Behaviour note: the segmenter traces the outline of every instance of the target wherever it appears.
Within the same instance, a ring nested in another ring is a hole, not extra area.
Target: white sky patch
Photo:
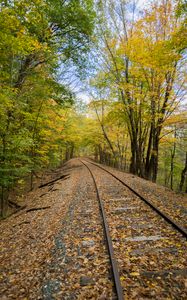
[[[86,104],[88,104],[90,101],[90,97],[88,93],[86,92],[81,92],[77,93],[77,98],[81,100]]]

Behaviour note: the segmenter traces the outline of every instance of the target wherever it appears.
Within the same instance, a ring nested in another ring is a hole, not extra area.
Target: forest
[[[0,0],[0,189],[1,217],[7,217],[11,191],[22,193],[25,188],[34,189],[34,180],[47,170],[59,167],[67,160],[76,156],[89,156],[100,162],[134,174],[180,192],[187,192],[187,97],[186,93],[187,75],[187,0],[161,0],[155,1],[115,0]]]

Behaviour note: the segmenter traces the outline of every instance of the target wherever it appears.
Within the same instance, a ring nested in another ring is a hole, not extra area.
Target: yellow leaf
[[[141,274],[138,272],[131,272],[130,275],[133,276],[139,276]]]
[[[124,275],[123,277],[122,275],[120,278],[121,281],[124,281],[125,279]]]

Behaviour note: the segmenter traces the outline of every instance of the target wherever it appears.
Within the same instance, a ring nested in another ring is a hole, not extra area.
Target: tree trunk
[[[182,191],[183,190],[183,186],[185,181],[185,177],[187,177],[187,153],[186,151],[186,156],[184,169],[182,170],[181,175],[181,179],[179,187],[179,191]]]
[[[158,166],[158,148],[153,150],[154,151],[153,155],[152,168],[152,182],[156,182],[157,178]]]
[[[33,170],[31,170],[30,183],[30,189],[32,192],[33,188],[33,176],[34,178]]]
[[[149,139],[147,151],[146,157],[145,170],[145,178],[150,179],[151,179],[150,164],[151,149],[152,147],[153,131],[153,126],[151,125],[150,133],[149,135]]]
[[[166,158],[167,157],[166,150],[164,150],[164,186],[168,186],[169,178],[167,167],[167,163]]]
[[[151,157],[150,162],[149,171],[151,175],[151,180],[154,182],[156,182],[158,169],[158,156],[159,140],[159,134],[155,134],[154,136],[153,134],[153,145]]]
[[[71,143],[70,152],[70,159],[72,159],[74,155],[74,145],[75,144]]]
[[[1,202],[1,217],[4,217],[4,188],[2,185],[1,190],[1,198],[0,196]]]
[[[99,154],[99,162],[102,163],[104,162],[103,151],[101,145],[98,146]]]
[[[1,189],[0,199],[1,201],[0,206],[1,204],[0,210],[1,208],[0,213],[0,215],[2,218],[6,216],[7,212],[8,203],[8,199],[9,193],[8,188],[6,188],[2,186]]]
[[[170,185],[170,187],[173,191],[173,179],[174,173],[173,175],[174,171],[174,161],[176,149],[176,143],[174,140],[173,150],[171,150],[171,162],[170,166],[171,176]],[[175,132],[174,137],[176,140],[176,128],[175,126]]]
[[[66,145],[66,149],[65,156],[65,160],[68,161],[69,159],[69,148],[67,143]]]
[[[97,162],[98,161],[99,155],[98,146],[95,146],[95,149],[94,158]]]
[[[134,143],[131,141],[131,154],[130,169],[130,173],[135,174],[136,174],[136,151]]]
[[[170,183],[170,187],[173,191],[173,178],[174,164],[174,156],[171,150],[171,159],[170,168],[171,176]]]

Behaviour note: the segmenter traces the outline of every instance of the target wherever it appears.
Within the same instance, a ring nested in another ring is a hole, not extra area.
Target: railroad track
[[[103,221],[104,231],[107,244],[108,251],[109,255],[114,282],[114,286],[116,291],[117,297],[118,300],[122,300],[124,299],[122,286],[121,285],[120,277],[116,261],[114,254],[114,250],[112,245],[112,241],[110,235],[108,226],[105,212],[104,208],[99,192],[94,175],[89,166],[81,160],[81,161],[89,171],[93,179],[94,185],[96,190],[97,198],[99,202],[99,205]]]
[[[158,208],[151,202],[129,186],[123,181],[111,172],[98,164],[85,160],[80,160],[89,171],[93,179],[102,217],[107,246],[110,259],[117,299],[123,299],[127,295],[128,300],[132,294],[132,299],[147,299],[150,297],[156,299],[185,299],[187,295],[185,291],[185,287],[186,281],[182,279],[187,275],[187,268],[185,258],[183,260],[183,255],[185,252],[187,231]],[[106,173],[100,175],[103,179],[107,176],[112,176],[115,181],[118,181],[119,186],[123,186],[126,194],[125,197],[116,198],[116,194],[111,198],[107,191],[102,191],[102,187],[97,184],[97,177],[94,173],[96,169]],[[156,265],[154,260],[156,257]],[[174,261],[178,260],[178,264]],[[160,282],[164,280],[164,284]],[[168,291],[168,286],[171,287]],[[159,256],[161,261],[159,263]]]

